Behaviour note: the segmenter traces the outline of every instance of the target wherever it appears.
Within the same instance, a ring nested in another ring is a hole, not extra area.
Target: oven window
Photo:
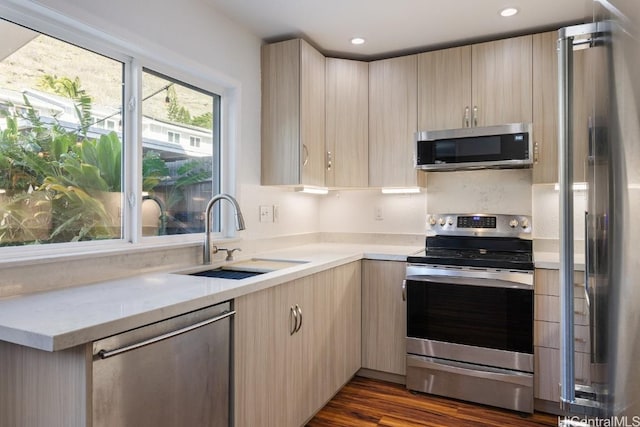
[[[466,345],[533,354],[533,291],[529,290],[465,285],[456,285],[422,281],[413,281],[407,280],[407,337],[419,338]]]

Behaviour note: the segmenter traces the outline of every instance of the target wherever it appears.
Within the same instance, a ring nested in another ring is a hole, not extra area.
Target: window
[[[220,96],[202,90],[150,70],[144,70],[142,76],[143,97],[142,114],[142,123],[162,123],[168,130],[168,143],[156,139],[156,134],[143,135],[143,170],[151,170],[153,166],[158,169],[157,174],[162,178],[154,180],[145,180],[143,191],[147,192],[155,199],[145,202],[147,209],[156,208],[156,213],[146,216],[143,208],[143,235],[166,234],[184,234],[204,231],[204,212],[207,202],[214,194],[219,192],[219,112]],[[200,135],[207,135],[218,143],[200,148]],[[158,217],[162,218],[156,231],[153,225]],[[181,135],[185,135],[185,144],[180,144]],[[190,144],[186,144],[187,136]]]
[[[0,247],[25,245],[90,241],[136,241],[138,236],[158,236],[204,232],[204,208],[212,195],[220,191],[220,96],[171,77],[146,69],[134,72],[126,55],[113,54],[109,57],[0,19],[0,28],[6,36],[0,61],[0,213]],[[134,86],[143,89],[136,109],[124,108],[124,93],[135,93]],[[142,154],[141,169],[135,173],[124,161],[136,164]],[[123,200],[135,200],[134,188],[142,202],[124,205]],[[128,126],[138,122],[141,136],[137,136]],[[138,176],[142,176],[142,188],[138,187]],[[132,224],[141,224],[141,229],[134,230]],[[124,139],[128,135],[134,135],[131,141]],[[214,231],[219,230],[219,224],[214,224]]]
[[[111,123],[120,118],[123,102],[123,63],[11,23],[0,20],[5,36],[2,43],[6,53],[0,63],[0,103],[13,105],[13,109],[0,112],[0,225],[0,246],[9,246],[123,238],[121,205],[123,134],[114,131],[97,133],[93,129],[92,110],[109,109],[116,112]]]
[[[180,143],[180,134],[175,132],[169,131],[167,132],[168,138],[168,142],[175,143]]]

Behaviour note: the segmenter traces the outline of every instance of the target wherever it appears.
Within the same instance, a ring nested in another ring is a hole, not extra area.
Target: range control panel
[[[497,221],[495,216],[484,216],[475,215],[471,216],[457,216],[457,227],[460,228],[496,228]]]
[[[448,235],[498,237],[511,237],[530,238],[532,230],[531,217],[524,215],[494,214],[429,214],[427,217],[427,227],[433,235]]]

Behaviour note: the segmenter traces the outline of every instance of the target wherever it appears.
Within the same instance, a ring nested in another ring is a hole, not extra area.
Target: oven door
[[[411,264],[407,266],[406,289],[407,311],[407,353],[412,354],[478,364],[533,373],[533,272],[437,267]]]

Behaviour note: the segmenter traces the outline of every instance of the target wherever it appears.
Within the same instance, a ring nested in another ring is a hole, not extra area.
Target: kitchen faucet
[[[233,206],[235,212],[236,228],[239,231],[245,229],[245,225],[239,204],[236,199],[229,195],[224,193],[220,193],[211,198],[207,205],[205,212],[205,234],[203,258],[203,264],[211,264],[211,252],[210,254],[211,240],[210,236],[211,228],[211,221],[212,209],[215,203],[219,200],[224,199],[230,202]]]

